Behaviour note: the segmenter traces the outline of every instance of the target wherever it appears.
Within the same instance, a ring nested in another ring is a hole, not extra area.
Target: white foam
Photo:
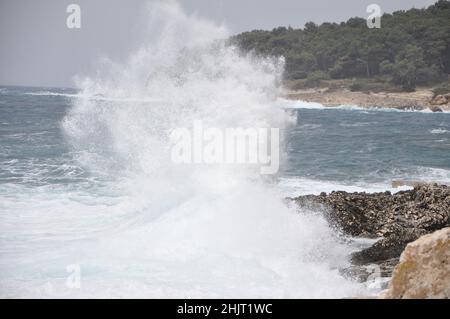
[[[427,182],[434,182],[438,183],[449,184],[450,182],[450,169],[436,168],[419,166],[418,168],[417,166],[417,173],[411,176],[411,178],[417,180]]]
[[[324,110],[334,110],[336,109],[340,110],[357,111],[362,111],[366,113],[369,111],[372,112],[408,112],[428,114],[436,114],[427,108],[422,110],[406,109],[390,108],[373,106],[367,107],[362,107],[357,105],[351,104],[345,104],[334,106],[324,106],[323,104],[316,102],[310,102],[299,100],[290,100],[282,98],[278,98],[277,104],[282,108],[287,109],[301,109]],[[446,114],[450,113],[447,109],[440,113]]]
[[[449,130],[443,129],[434,129],[429,132],[432,134],[442,134],[450,132]]]
[[[335,181],[311,179],[302,177],[282,177],[278,179],[278,184],[281,189],[283,196],[290,197],[305,195],[317,195],[322,192],[329,193],[333,191],[360,192],[372,193],[389,191],[393,193],[400,191],[412,189],[413,187],[404,185],[396,188],[391,186],[393,180],[401,180],[415,182],[446,184],[450,184],[450,170],[441,168],[437,168],[418,166],[411,169],[407,176],[397,176],[393,175],[392,179],[384,182],[366,182],[368,181],[353,182]]]
[[[94,95],[83,93],[78,93],[74,94],[62,93],[46,91],[39,91],[35,92],[25,92],[24,95],[39,96],[49,96],[64,97],[76,99],[81,99],[93,101],[105,101],[127,103],[161,103],[164,102],[160,99],[150,97],[146,97],[138,98],[130,96],[117,97],[113,96]]]
[[[0,249],[1,295],[11,297],[224,297],[335,297],[354,296],[366,293],[361,285],[343,278],[337,268],[348,264],[347,257],[352,248],[339,240],[320,214],[308,212],[300,214],[285,206],[279,193],[260,179],[258,170],[240,167],[178,166],[171,162],[168,135],[174,127],[189,127],[196,118],[213,127],[283,127],[284,112],[274,104],[283,68],[283,61],[242,55],[238,49],[214,41],[229,35],[225,29],[195,16],[187,16],[174,2],[152,3],[151,12],[160,23],[161,37],[132,55],[125,65],[107,63],[99,78],[79,79],[81,95],[132,99],[126,103],[111,100],[73,99],[73,107],[62,123],[63,130],[80,163],[101,181],[107,177],[108,181],[85,188],[78,186],[48,186],[30,189],[16,185],[6,185],[0,192],[11,194],[2,198],[0,220]],[[81,289],[68,289],[65,283],[67,277],[66,266],[77,263],[81,268]],[[161,101],[150,106],[135,102],[148,97]]]
[[[404,190],[412,189],[412,187],[406,186],[395,188],[388,182],[384,183],[379,183],[357,182],[352,183],[348,182],[324,181],[298,177],[286,177],[280,178],[278,184],[282,190],[283,194],[287,197],[292,197],[304,195],[318,195],[322,192],[329,193],[333,191],[360,192],[372,193],[389,191],[393,193]]]

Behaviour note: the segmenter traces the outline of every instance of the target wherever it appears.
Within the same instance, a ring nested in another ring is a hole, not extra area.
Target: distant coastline
[[[362,107],[368,107],[391,108],[407,110],[424,110],[428,109],[433,112],[450,111],[450,96],[444,94],[444,98],[447,98],[447,103],[443,104],[439,104],[435,97],[431,88],[426,88],[418,89],[414,92],[388,92],[384,91],[378,92],[354,92],[346,88],[332,88],[322,87],[320,88],[315,88],[295,90],[286,89],[284,93],[285,98],[292,100],[301,100],[307,102],[312,102],[319,103],[325,106],[332,107],[343,105],[356,105]]]

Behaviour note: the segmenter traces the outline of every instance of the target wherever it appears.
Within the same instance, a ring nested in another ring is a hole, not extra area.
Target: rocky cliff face
[[[382,237],[375,244],[368,248],[353,254],[352,259],[354,265],[361,265],[376,263],[389,265],[390,272],[407,244],[417,239],[423,235],[450,226],[450,187],[443,185],[428,184],[424,185],[417,185],[413,190],[403,191],[393,194],[388,192],[371,194],[361,193],[334,192],[327,194],[301,196],[293,199],[298,205],[323,210],[329,221],[341,229],[346,234],[353,236],[370,237],[375,238]]]
[[[446,228],[421,237],[415,241],[409,244],[401,255],[399,264],[395,267],[392,279],[386,292],[381,295],[381,298],[403,299],[410,298],[418,299],[431,298],[450,298],[450,228]]]

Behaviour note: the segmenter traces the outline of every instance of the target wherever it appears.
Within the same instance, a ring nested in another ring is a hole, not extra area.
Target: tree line
[[[427,8],[396,11],[391,14],[383,14],[381,18],[381,28],[368,28],[366,19],[356,17],[340,23],[323,23],[319,25],[313,22],[306,23],[303,29],[295,29],[291,27],[278,27],[270,31],[256,30],[239,34],[231,38],[232,43],[237,43],[245,51],[251,51],[263,56],[285,56],[285,78],[289,80],[305,79],[309,80],[359,78],[379,78],[399,86],[404,90],[411,91],[418,85],[430,85],[447,80],[450,73],[450,0],[440,0]]]

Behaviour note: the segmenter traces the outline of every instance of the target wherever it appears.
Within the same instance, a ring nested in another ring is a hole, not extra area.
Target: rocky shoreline
[[[304,195],[292,199],[298,206],[322,211],[331,225],[341,230],[343,234],[355,237],[371,238],[378,239],[374,244],[367,248],[352,254],[351,261],[354,266],[350,271],[355,275],[359,267],[376,264],[380,267],[382,277],[391,277],[395,267],[398,263],[400,256],[409,243],[413,242],[422,236],[450,226],[450,187],[445,185],[429,184],[415,185],[413,190],[401,191],[393,194],[389,192],[377,193],[350,193],[342,191],[335,191],[328,194],[324,193],[317,195]],[[363,272],[359,272],[359,278],[364,281]]]
[[[434,96],[433,92],[429,89],[419,89],[414,92],[400,92],[396,93],[390,92],[367,93],[361,92],[355,92],[345,89],[315,88],[317,89],[310,89],[291,91],[285,91],[284,96],[288,99],[319,103],[325,106],[333,107],[343,105],[355,105],[369,108],[373,107],[384,108],[392,108],[404,110],[429,110],[433,112],[445,112],[450,111],[450,94]]]

